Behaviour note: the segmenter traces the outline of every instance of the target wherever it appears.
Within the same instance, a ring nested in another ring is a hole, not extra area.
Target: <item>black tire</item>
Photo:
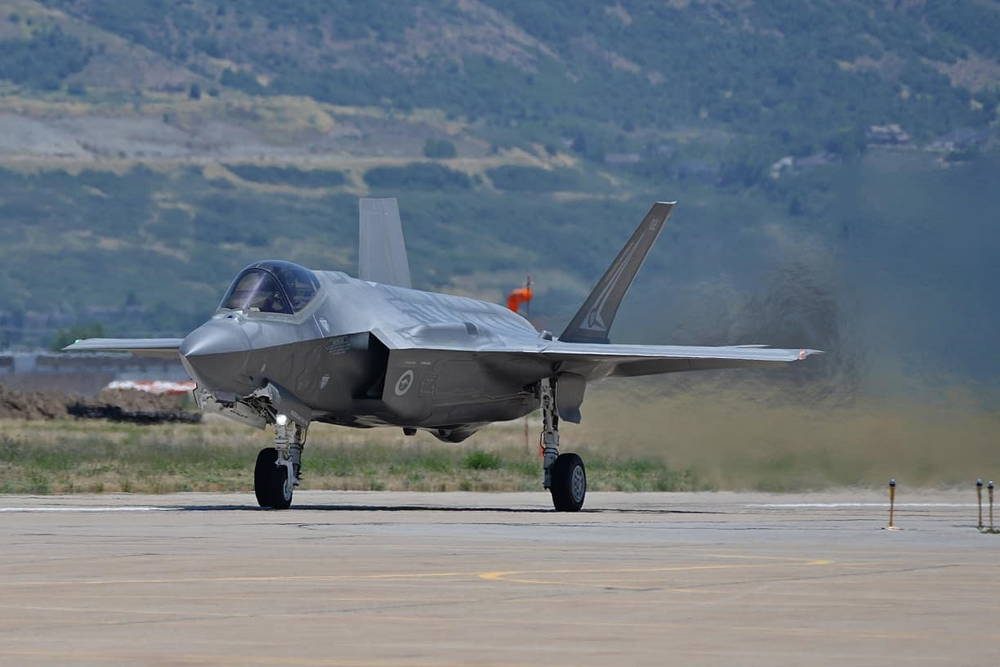
[[[559,454],[551,470],[551,485],[550,490],[555,510],[563,512],[572,512],[579,511],[583,506],[586,494],[586,471],[581,457],[574,453]]]
[[[274,509],[289,509],[293,497],[290,489],[286,494],[285,484],[287,477],[287,467],[275,465],[278,458],[277,449],[273,448],[263,448],[258,454],[254,472],[254,491],[260,507]]]

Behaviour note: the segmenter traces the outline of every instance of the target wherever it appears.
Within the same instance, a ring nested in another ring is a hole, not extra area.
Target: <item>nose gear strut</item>
[[[307,430],[296,423],[290,421],[286,415],[278,414],[275,418],[275,430],[274,447],[263,449],[259,452],[255,468],[254,481],[255,494],[261,507],[275,509],[287,509],[291,504],[294,488],[300,484],[301,476],[301,459],[306,437]]]

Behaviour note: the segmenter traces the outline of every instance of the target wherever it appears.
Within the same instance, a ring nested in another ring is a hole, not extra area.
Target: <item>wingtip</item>
[[[800,349],[798,355],[798,360],[804,360],[810,356],[814,355],[818,355],[825,354],[825,351],[820,350],[808,349]]]
[[[677,202],[677,200],[672,200],[674,201],[656,201],[655,204],[657,205],[676,206]]]

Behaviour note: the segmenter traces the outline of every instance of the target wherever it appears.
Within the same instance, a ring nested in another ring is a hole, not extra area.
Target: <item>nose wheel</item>
[[[279,463],[279,455],[277,449],[273,447],[261,449],[257,457],[254,473],[254,491],[260,507],[274,509],[288,509],[291,504],[294,486],[288,476],[288,467]]]

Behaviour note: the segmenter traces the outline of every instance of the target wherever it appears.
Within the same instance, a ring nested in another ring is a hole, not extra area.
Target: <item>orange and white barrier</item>
[[[105,389],[120,390],[131,390],[140,391],[157,395],[179,395],[193,392],[196,387],[196,383],[192,381],[174,381],[148,380],[131,381],[133,380],[119,380],[110,382]]]

